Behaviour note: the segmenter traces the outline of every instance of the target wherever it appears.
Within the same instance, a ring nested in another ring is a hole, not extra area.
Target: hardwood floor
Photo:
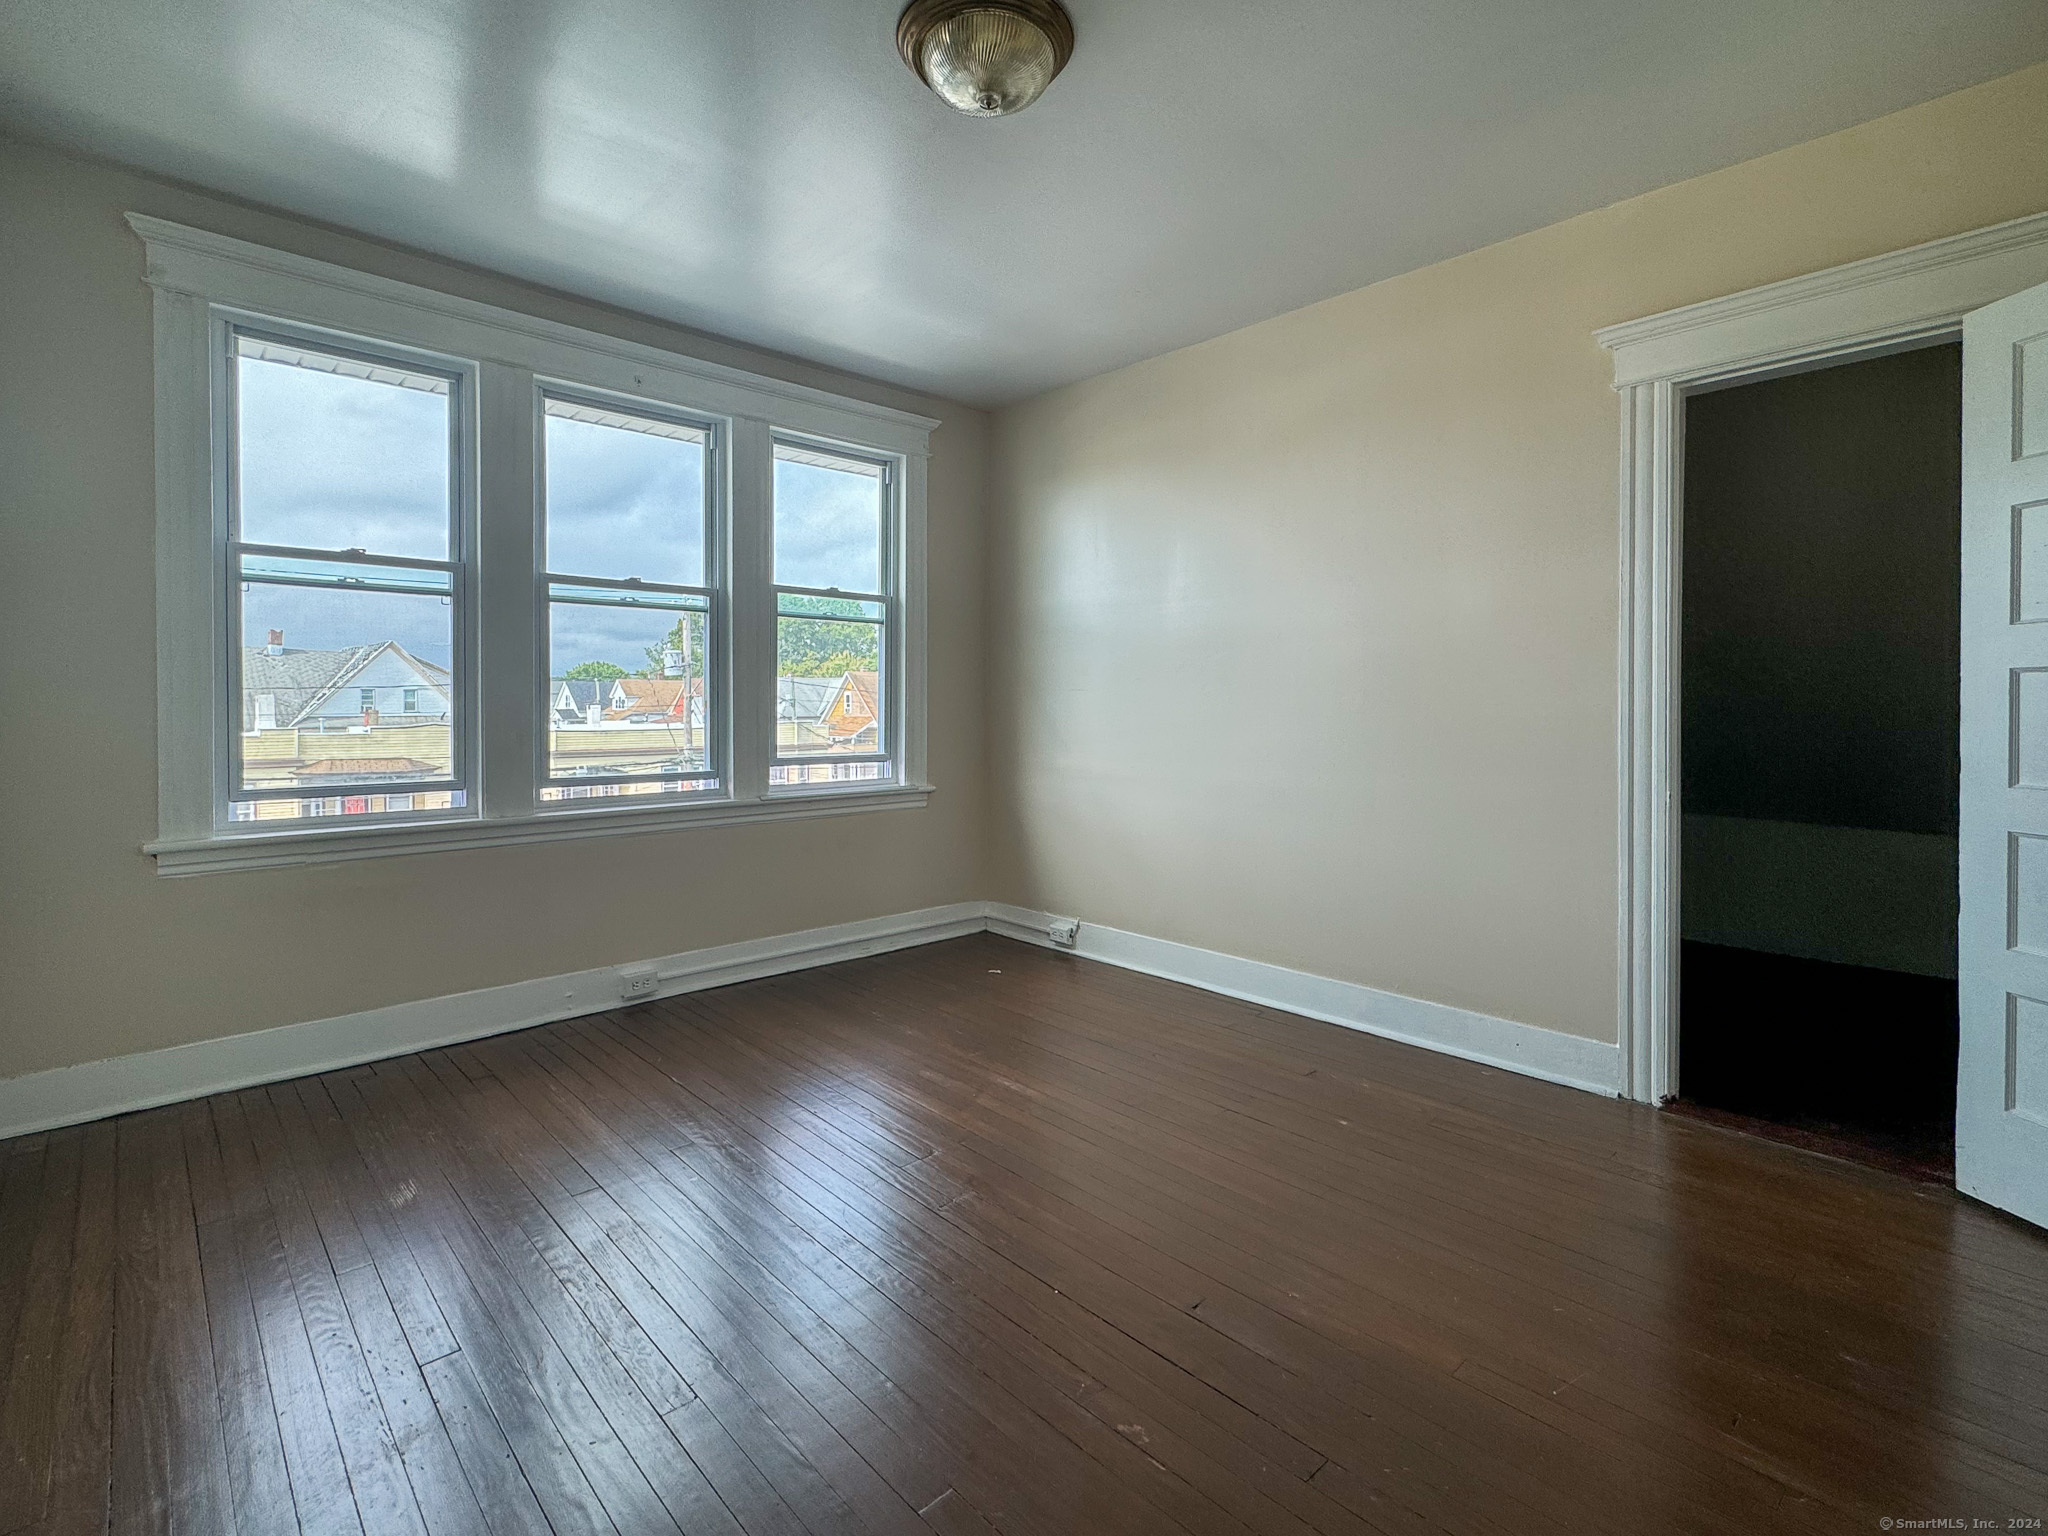
[[[997,939],[979,936],[0,1144],[1,1532],[622,1532],[1260,1533],[1864,1531],[1892,1519],[2048,1517],[2048,1239],[1952,1195],[1726,1132]]]

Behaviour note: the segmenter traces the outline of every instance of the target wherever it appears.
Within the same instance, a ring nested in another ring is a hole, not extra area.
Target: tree
[[[785,594],[780,601],[784,616],[779,623],[778,672],[781,676],[836,677],[848,672],[880,670],[880,626],[876,623],[835,621],[868,614],[872,606],[855,600]],[[791,618],[793,612],[805,615]]]
[[[627,676],[626,669],[611,662],[598,660],[580,663],[568,669],[564,675],[567,680],[590,680],[607,681]]]

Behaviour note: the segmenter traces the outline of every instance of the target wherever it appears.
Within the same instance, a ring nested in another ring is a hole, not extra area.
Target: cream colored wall
[[[2048,65],[1802,146],[1666,189],[1047,395],[997,416],[991,634],[996,895],[1022,904],[1592,1037],[1615,1038],[1616,902],[1617,404],[1594,328],[2048,208]]]
[[[0,1077],[452,992],[982,896],[982,526],[986,419],[981,413],[845,378],[168,186],[101,165],[0,138],[0,1009]],[[155,834],[152,322],[139,245],[120,215],[141,211],[941,417],[930,467],[930,777],[940,788],[925,809],[179,879],[159,878],[139,847]]]

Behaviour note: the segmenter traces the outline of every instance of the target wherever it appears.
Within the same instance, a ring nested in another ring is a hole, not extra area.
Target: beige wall
[[[977,897],[982,894],[982,509],[986,419],[978,412],[841,377],[0,138],[0,787],[0,1077],[402,1001]],[[139,846],[155,835],[153,509],[150,307],[139,244],[120,217],[138,210],[713,359],[937,415],[930,480],[930,776],[940,789],[923,809],[180,879],[159,878]]]
[[[1048,395],[998,416],[990,646],[995,894],[1029,905],[1600,1039],[1614,1039],[1618,415],[1594,328],[2048,208],[2048,65],[1781,153],[1675,186]]]
[[[1000,415],[995,439],[1000,512],[983,566],[984,417],[4,139],[0,141],[0,821],[0,1076],[765,934],[988,895],[1591,1036],[1612,1039],[1614,972],[1615,405],[1594,327],[2048,207],[2048,66],[1438,265],[1044,397]],[[941,416],[931,470],[933,804],[906,812],[166,880],[138,850],[155,828],[150,317],[130,208]]]

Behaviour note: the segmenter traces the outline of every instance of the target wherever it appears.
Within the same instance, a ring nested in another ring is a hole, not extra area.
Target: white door
[[[1965,319],[1964,338],[1959,998],[1961,1034],[1957,1109],[1957,1186],[1967,1194],[2048,1226],[2048,284],[1978,310]]]

